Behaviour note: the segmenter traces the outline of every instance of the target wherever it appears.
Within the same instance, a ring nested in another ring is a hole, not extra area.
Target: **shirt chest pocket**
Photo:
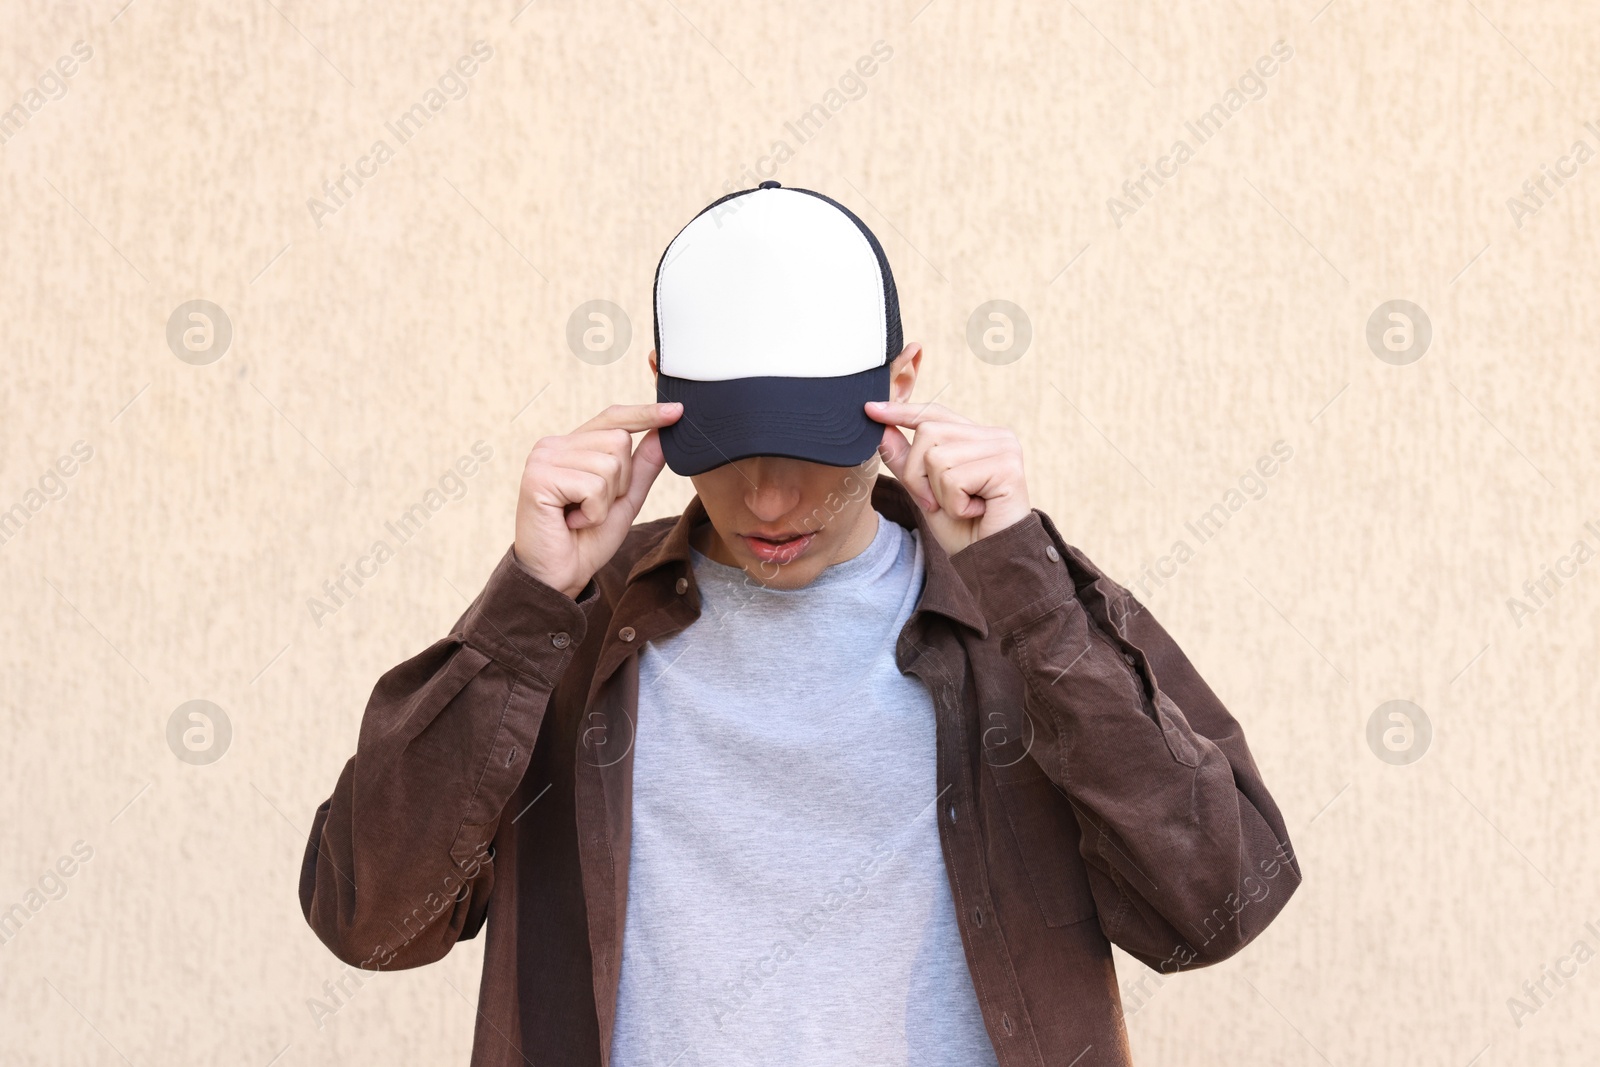
[[[1081,830],[1066,796],[1059,791],[1031,758],[996,774],[998,793],[1045,925],[1058,928],[1095,918],[1096,910],[1080,851]]]

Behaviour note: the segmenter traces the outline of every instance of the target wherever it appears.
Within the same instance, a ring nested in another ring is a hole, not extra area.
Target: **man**
[[[654,404],[612,407],[569,434],[538,441],[524,468],[513,544],[451,634],[378,680],[352,758],[310,831],[299,895],[309,923],[340,959],[367,968],[417,967],[488,927],[472,1064],[611,1065],[1094,1065],[1130,1063],[1109,943],[1166,974],[1228,958],[1268,925],[1301,880],[1283,823],[1234,720],[1152,615],[1030,508],[1020,446],[1011,431],[977,425],[937,404],[910,404],[922,347],[902,342],[896,289],[880,244],[856,215],[822,195],[769,182],[710,204],[673,239],[656,270]],[[693,480],[697,495],[680,518],[633,524],[665,464]]]

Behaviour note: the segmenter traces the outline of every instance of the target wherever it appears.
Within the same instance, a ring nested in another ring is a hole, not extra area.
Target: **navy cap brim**
[[[693,476],[737,459],[763,455],[786,457],[835,466],[856,466],[871,457],[882,440],[884,426],[866,417],[864,403],[889,400],[890,368],[888,363],[856,374],[830,378],[752,377],[720,381],[696,381],[659,374],[657,380],[658,401],[683,403],[685,410],[677,421],[659,431],[667,465],[678,475]]]

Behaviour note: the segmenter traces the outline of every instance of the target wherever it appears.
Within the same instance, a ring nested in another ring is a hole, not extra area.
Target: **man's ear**
[[[658,363],[656,351],[653,348],[648,355],[648,364],[653,378],[659,377]]]
[[[922,356],[922,346],[917,342],[909,342],[891,364],[891,401],[903,403],[910,400],[916,381]]]

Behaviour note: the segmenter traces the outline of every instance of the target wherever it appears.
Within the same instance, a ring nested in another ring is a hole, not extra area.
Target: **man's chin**
[[[826,567],[826,560],[803,556],[791,562],[781,564],[751,558],[744,568],[753,580],[768,588],[786,590],[802,588],[815,580]]]

